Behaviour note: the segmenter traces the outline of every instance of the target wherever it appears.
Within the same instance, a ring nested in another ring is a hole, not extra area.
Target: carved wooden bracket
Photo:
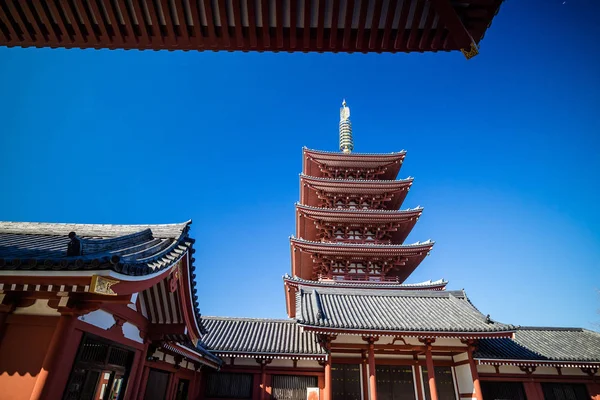
[[[400,341],[401,342],[405,345],[409,345],[408,344],[404,338],[400,336],[396,336],[398,337],[394,337],[391,343],[391,345],[394,345],[396,341]]]
[[[589,376],[592,377],[597,374],[598,370],[598,368],[581,368],[582,372],[583,372]]]
[[[423,343],[426,346],[432,346],[436,339],[434,338],[418,338],[419,342]]]
[[[530,375],[534,372],[535,372],[537,367],[533,366],[519,366],[520,370],[524,372],[528,375]]]
[[[362,340],[366,341],[369,345],[372,345],[379,340],[379,336],[364,336],[363,335]]]
[[[268,358],[255,358],[255,360],[261,367],[265,367],[272,362],[272,359]]]

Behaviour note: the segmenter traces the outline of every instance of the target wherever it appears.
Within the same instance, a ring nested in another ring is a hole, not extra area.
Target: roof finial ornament
[[[344,98],[342,104],[342,108],[340,108],[339,136],[340,146],[340,150],[345,153],[350,154],[353,148],[352,128],[350,118],[350,110]]]

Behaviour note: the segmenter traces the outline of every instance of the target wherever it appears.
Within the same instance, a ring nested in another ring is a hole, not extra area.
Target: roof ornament
[[[350,108],[346,106],[345,98],[342,103],[342,108],[340,108],[339,136],[340,150],[341,151],[347,154],[351,153],[354,147],[353,144],[352,132],[352,128],[350,118]]]

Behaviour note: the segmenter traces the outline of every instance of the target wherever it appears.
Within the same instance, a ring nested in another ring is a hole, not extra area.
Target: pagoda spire
[[[342,103],[342,108],[340,108],[339,136],[340,150],[345,153],[350,153],[353,149],[352,127],[350,119],[350,108],[346,106],[345,98]]]

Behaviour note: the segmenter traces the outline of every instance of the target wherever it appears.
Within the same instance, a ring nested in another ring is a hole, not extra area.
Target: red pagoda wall
[[[4,400],[23,399],[28,399],[32,392],[57,323],[59,317],[28,316],[12,315],[7,319],[0,345],[0,389],[0,399]]]

